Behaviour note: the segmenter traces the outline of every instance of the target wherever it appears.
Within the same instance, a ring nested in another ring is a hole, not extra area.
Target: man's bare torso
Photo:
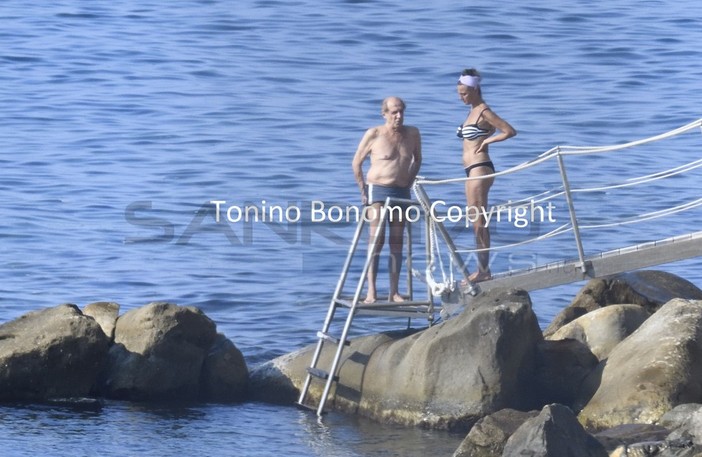
[[[374,127],[375,132],[370,148],[370,166],[368,170],[366,179],[368,183],[387,186],[408,187],[413,179],[410,169],[419,140],[418,130],[414,127],[404,126],[398,131],[389,129],[385,126]]]

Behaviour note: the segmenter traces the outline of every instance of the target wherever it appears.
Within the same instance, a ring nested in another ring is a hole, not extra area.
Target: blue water
[[[407,101],[406,122],[422,129],[424,177],[460,177],[460,144],[453,133],[467,112],[454,93],[457,75],[465,66],[481,69],[487,102],[519,131],[519,136],[490,150],[499,170],[517,165],[558,144],[593,145],[615,144],[662,133],[702,117],[698,99],[702,78],[702,8],[697,1],[520,1],[459,3],[439,0],[425,4],[388,1],[142,1],[44,2],[7,0],[0,7],[2,21],[0,61],[0,323],[32,310],[68,302],[82,306],[97,300],[117,301],[125,311],[158,299],[202,308],[242,350],[250,367],[310,343],[323,317],[354,227],[348,224],[215,223],[211,200],[224,200],[229,205],[300,207],[319,201],[346,206],[359,202],[349,162],[365,128],[380,123],[380,99],[397,94]],[[164,454],[374,456],[450,455],[463,437],[387,426],[332,413],[323,425],[296,409],[253,403],[164,409],[109,401],[100,411],[38,406],[0,406],[0,444],[4,455],[160,455]],[[700,134],[672,145],[573,160],[572,181],[584,185],[671,168],[699,158]],[[588,250],[611,248],[697,230],[702,220],[699,209],[642,227],[605,229],[594,235]],[[496,200],[542,191],[558,184],[557,168],[545,168],[497,181],[492,194]],[[699,170],[689,178],[654,184],[643,192],[646,211],[699,197]],[[582,201],[582,211],[596,220],[614,211],[641,214],[642,191],[630,190]],[[545,326],[583,284],[577,284],[531,293],[540,322]],[[496,262],[506,268],[563,257],[559,244],[517,256],[502,253]],[[702,285],[700,262],[693,260],[660,267]],[[496,242],[512,240],[515,230],[497,227]],[[455,186],[444,191],[460,200],[461,190]],[[362,327],[360,332],[387,329]]]

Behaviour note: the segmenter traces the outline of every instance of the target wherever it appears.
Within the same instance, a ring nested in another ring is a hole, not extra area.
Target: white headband
[[[478,76],[463,75],[459,77],[459,83],[470,87],[477,88],[479,87],[479,85],[481,78],[482,77]]]

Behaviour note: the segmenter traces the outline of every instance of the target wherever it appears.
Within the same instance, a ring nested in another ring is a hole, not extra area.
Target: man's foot
[[[377,300],[378,299],[374,296],[368,295],[363,301],[364,304],[372,304],[376,302]]]
[[[405,301],[405,298],[401,295],[398,293],[399,294],[395,294],[389,297],[389,301],[391,302],[400,303]]]
[[[490,280],[491,278],[491,274],[490,270],[484,271],[479,270],[470,275],[468,279],[473,283],[475,283]]]
[[[470,275],[468,279],[463,279],[460,283],[461,287],[465,287],[472,284],[484,281],[490,280],[492,277],[490,272],[484,272],[476,271]]]

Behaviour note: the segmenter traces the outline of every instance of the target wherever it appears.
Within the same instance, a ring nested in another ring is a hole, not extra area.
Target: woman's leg
[[[469,279],[474,282],[490,279],[491,275],[489,264],[490,233],[484,212],[489,212],[488,203],[488,193],[494,181],[494,177],[467,181],[465,186],[467,203],[472,211],[479,211],[479,216],[473,224],[474,233],[476,242],[476,248],[485,250],[478,253],[478,270],[470,275]],[[470,173],[470,177],[485,176],[495,173],[490,167],[475,167]]]

